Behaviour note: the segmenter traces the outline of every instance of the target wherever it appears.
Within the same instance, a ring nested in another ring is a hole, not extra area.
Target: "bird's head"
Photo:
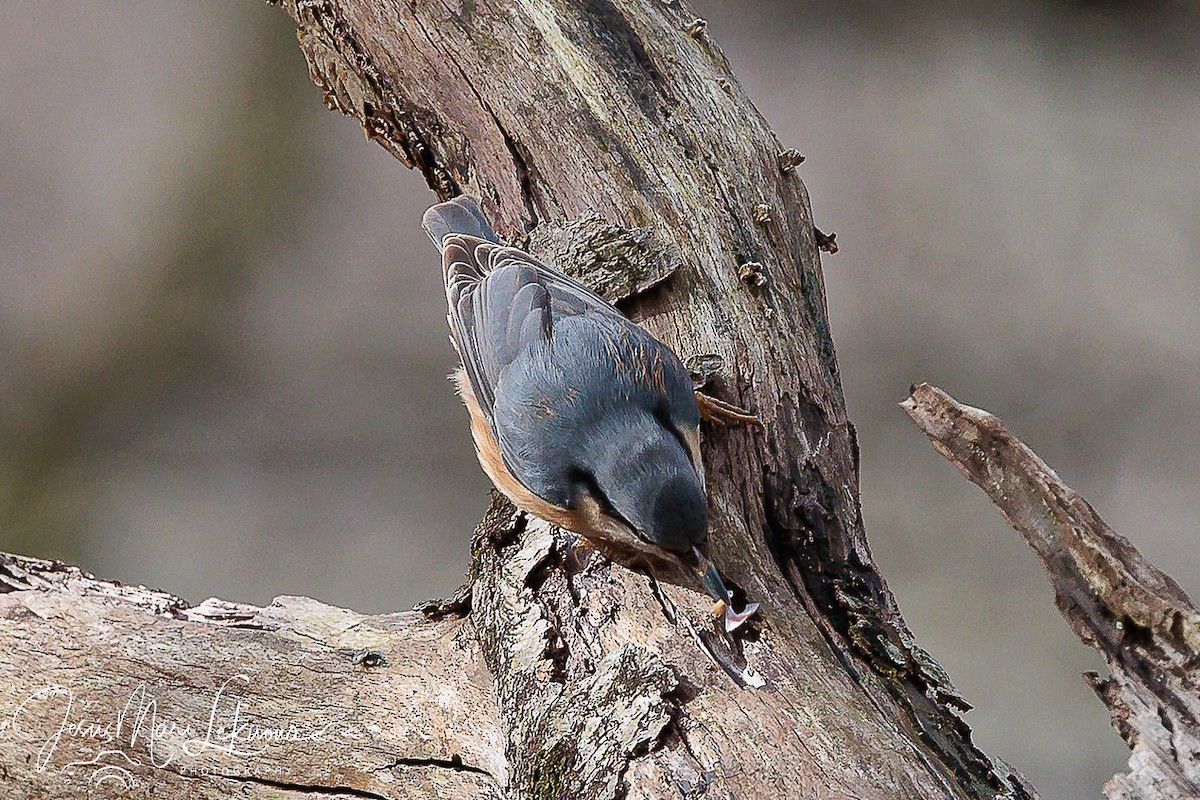
[[[650,546],[676,555],[687,554],[707,541],[708,509],[703,483],[678,435],[653,418],[614,419],[590,433],[580,450],[585,454],[574,478],[576,505],[587,515],[596,519],[595,527],[604,533],[632,535]]]

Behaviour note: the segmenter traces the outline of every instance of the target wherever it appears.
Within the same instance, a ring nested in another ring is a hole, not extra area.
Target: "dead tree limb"
[[[937,387],[922,383],[901,406],[927,434],[937,450],[982,489],[1043,562],[1063,617],[1080,639],[1103,655],[1111,673],[1106,679],[1088,672],[1087,679],[1108,707],[1114,726],[1132,750],[1128,773],[1115,776],[1105,786],[1105,795],[1113,800],[1200,798],[1200,612],[1174,580],[1145,560],[1129,541],[1110,528],[1081,496],[1063,482],[1050,467],[987,412],[961,404]]]
[[[607,798],[629,797],[1028,798],[1033,793],[1011,769],[976,749],[955,710],[967,708],[935,661],[915,645],[870,555],[859,510],[857,443],[845,409],[826,311],[816,228],[796,163],[744,93],[717,46],[683,3],[645,0],[481,0],[439,3],[392,0],[283,0],[326,104],[357,119],[370,137],[423,174],[440,199],[466,190],[481,197],[501,234],[523,242],[621,300],[624,310],[680,352],[715,396],[756,411],[765,425],[705,432],[715,559],[742,594],[763,604],[762,616],[732,639],[715,629],[705,600],[691,588],[663,585],[569,545],[563,536],[497,502],[476,536],[469,599],[427,606],[427,615],[366,616],[286,597],[264,610],[211,602],[194,609],[164,594],[117,587],[55,564],[12,558],[3,561],[10,592],[0,601],[0,690],[13,712],[0,756],[3,777],[44,797],[77,797],[79,780],[103,794],[122,782],[155,788],[155,797],[233,796]],[[155,739],[129,721],[146,717],[147,696],[163,726]],[[211,745],[203,724],[213,718],[224,731],[227,748]],[[122,726],[96,731],[123,708]]]

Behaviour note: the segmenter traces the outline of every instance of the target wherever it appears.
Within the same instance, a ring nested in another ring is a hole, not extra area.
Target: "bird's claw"
[[[725,426],[736,424],[753,424],[763,427],[761,420],[747,410],[735,405],[703,393],[697,389],[695,394],[700,413],[702,419],[718,425]]]

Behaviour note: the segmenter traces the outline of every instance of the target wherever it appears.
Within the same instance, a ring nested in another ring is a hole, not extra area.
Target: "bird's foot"
[[[698,390],[695,394],[700,413],[702,419],[723,426],[727,426],[735,424],[755,424],[763,428],[762,420],[747,410],[705,394]]]

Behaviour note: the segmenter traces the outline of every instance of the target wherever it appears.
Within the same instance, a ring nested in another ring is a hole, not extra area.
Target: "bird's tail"
[[[422,225],[436,246],[441,247],[444,238],[451,234],[462,234],[493,242],[501,243],[484,215],[477,199],[466,195],[461,195],[449,201],[435,205],[428,209],[423,216]]]

